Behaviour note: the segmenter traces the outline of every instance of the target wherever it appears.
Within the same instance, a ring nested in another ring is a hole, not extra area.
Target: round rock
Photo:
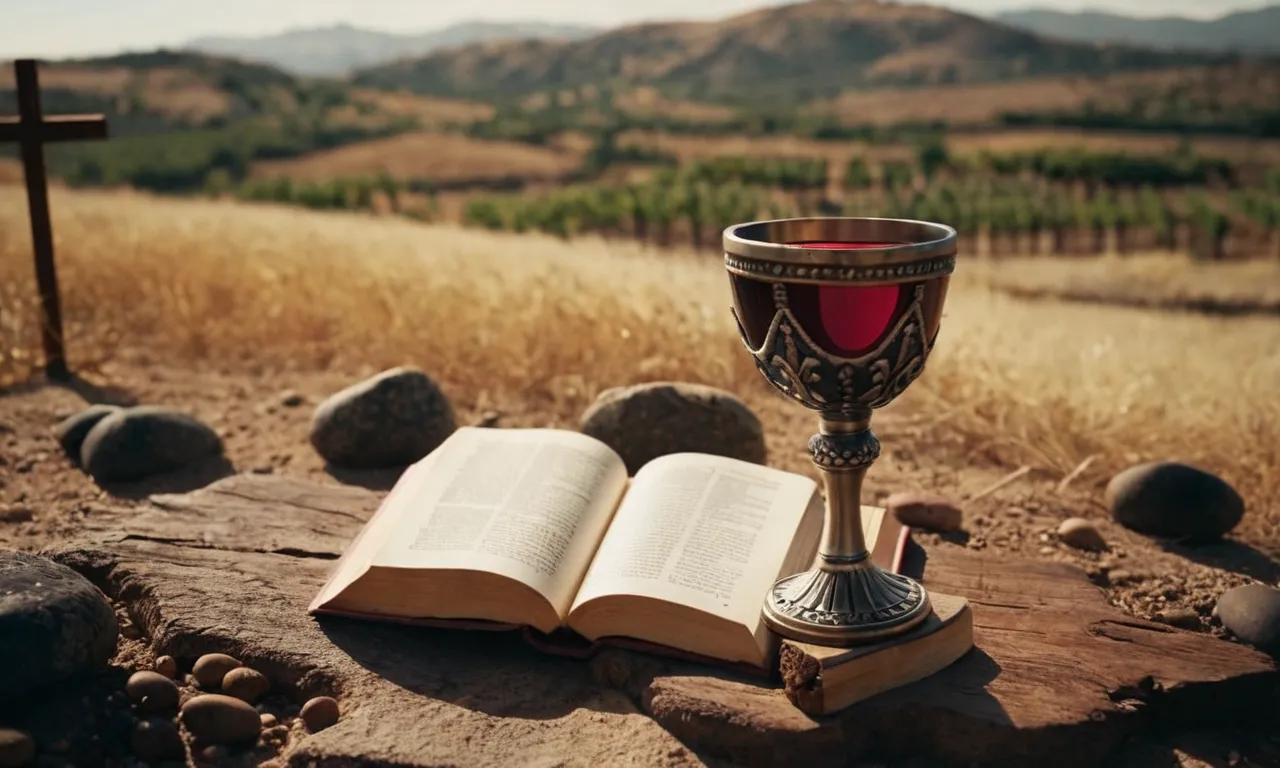
[[[55,436],[61,446],[71,460],[78,465],[80,461],[82,444],[93,427],[106,417],[123,410],[119,406],[103,405],[93,405],[61,421],[54,429]]]
[[[270,690],[270,683],[264,675],[256,670],[246,667],[238,667],[227,672],[222,681],[221,686],[223,692],[248,703],[253,704]]]
[[[155,763],[170,760],[182,760],[185,755],[184,743],[176,726],[172,721],[161,718],[149,718],[136,724],[131,734],[131,747],[135,756],[144,762]]]
[[[1058,528],[1057,533],[1059,539],[1064,543],[1074,548],[1089,551],[1101,551],[1107,549],[1107,544],[1104,538],[1091,521],[1082,518],[1074,517],[1063,521]]]
[[[0,768],[21,768],[31,763],[35,753],[35,744],[31,737],[24,732],[0,727]]]
[[[310,699],[303,706],[299,715],[309,731],[316,732],[332,726],[338,722],[340,715],[340,709],[337,701],[330,697],[322,696]]]
[[[105,597],[92,583],[69,568],[39,556],[20,552],[0,551],[0,689],[5,697],[18,698],[26,693],[52,684],[88,669],[106,664],[115,652],[119,628],[115,612]]]
[[[165,677],[171,679],[176,679],[178,671],[176,660],[172,657],[167,655],[163,655],[156,658],[154,664],[154,670]]]
[[[210,653],[199,657],[192,668],[192,675],[200,687],[204,689],[214,689],[219,688],[227,674],[231,671],[242,666],[240,661],[226,654],[218,653]]]
[[[889,496],[885,503],[886,510],[902,524],[907,527],[936,532],[952,532],[960,529],[963,521],[963,512],[955,502],[945,497],[913,492],[898,492]]]
[[[605,390],[581,416],[580,430],[608,445],[622,457],[629,473],[633,474],[650,461],[664,455],[686,452],[706,453],[762,464],[766,461],[766,451],[762,423],[744,402],[729,392],[704,385],[678,382],[656,382]]]
[[[175,470],[203,459],[218,455],[222,452],[221,440],[211,428],[191,416],[171,409],[152,406],[141,406],[115,412],[98,421],[85,437],[81,450],[81,465],[97,482],[129,482]]]
[[[1267,651],[1280,651],[1280,590],[1260,584],[1249,584],[1230,589],[1219,598],[1215,612],[1222,624],[1244,642]]]
[[[201,694],[187,701],[182,707],[180,716],[183,724],[195,739],[205,744],[224,745],[239,744],[255,740],[260,732],[261,724],[259,713],[250,705],[236,698],[220,694]]]
[[[456,430],[456,419],[451,404],[435,382],[422,371],[412,367],[402,367],[389,370],[334,394],[318,407],[312,419],[310,438],[311,446],[331,465],[355,469],[375,469],[399,467],[414,463],[432,451]]]
[[[155,671],[139,671],[130,676],[126,684],[126,692],[140,711],[154,713],[174,710],[178,706],[180,695],[179,690],[172,680]]]
[[[1229,484],[1214,475],[1192,466],[1174,462],[1156,462],[1132,467],[1114,476],[1106,487],[1104,498],[1115,520],[1130,529],[1143,534],[1182,541],[1189,544],[1204,543],[1220,538],[1239,523],[1244,513],[1244,501]]]

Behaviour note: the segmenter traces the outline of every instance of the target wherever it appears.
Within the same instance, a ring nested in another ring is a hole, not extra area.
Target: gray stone
[[[1214,475],[1192,466],[1173,462],[1156,462],[1132,467],[1114,476],[1106,488],[1104,497],[1114,519],[1131,530],[1148,535],[1177,540],[1189,544],[1206,543],[1220,538],[1239,523],[1244,513],[1244,501],[1229,484]]]
[[[62,420],[54,429],[55,437],[69,458],[76,464],[80,465],[82,444],[94,426],[106,417],[123,410],[119,406],[103,405],[93,405]]]
[[[763,464],[767,458],[762,423],[748,406],[731,393],[704,385],[676,382],[657,382],[605,390],[581,416],[580,431],[606,443],[622,457],[629,473],[633,474],[654,458],[675,453],[694,452],[722,456]]]
[[[33,554],[0,550],[0,690],[5,698],[14,698],[106,663],[116,651],[118,623],[113,608],[93,584],[69,568]]]
[[[447,398],[434,381],[418,368],[402,367],[389,370],[334,394],[318,407],[312,419],[310,441],[315,450],[332,465],[354,469],[378,469],[405,466],[421,459],[437,447],[457,429],[455,414]]]
[[[200,460],[218,455],[222,452],[222,441],[211,428],[191,416],[168,408],[153,406],[139,406],[110,414],[97,423],[85,438],[81,450],[81,465],[98,482],[133,481],[175,470]]]
[[[1270,651],[1280,651],[1280,590],[1260,584],[1249,584],[1230,589],[1219,598],[1215,612],[1222,624],[1241,640],[1258,648]]]

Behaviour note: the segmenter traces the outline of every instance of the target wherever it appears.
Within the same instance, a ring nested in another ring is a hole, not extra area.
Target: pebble
[[[130,676],[126,684],[126,691],[140,712],[160,712],[176,709],[180,698],[179,689],[172,680],[157,672],[151,671],[139,671]]]
[[[300,712],[300,716],[309,731],[314,732],[320,731],[337,723],[340,716],[338,701],[330,697],[322,696],[310,699],[303,706]]]
[[[331,465],[356,469],[375,469],[400,467],[415,463],[437,447],[457,429],[456,418],[451,404],[434,380],[417,368],[401,367],[388,370],[336,393],[323,402],[313,414],[309,438],[312,447]]]
[[[1201,623],[1199,614],[1195,611],[1191,609],[1177,609],[1170,611],[1160,613],[1157,618],[1161,622],[1176,627],[1195,630],[1201,628]]]
[[[99,404],[88,407],[64,419],[54,427],[54,434],[61,447],[74,464],[80,465],[82,444],[93,427],[106,417],[123,410],[117,406]]]
[[[268,729],[278,725],[278,720],[275,715],[268,713],[264,713],[260,715],[261,725],[263,729]]]
[[[675,453],[694,452],[728,457],[759,464],[767,460],[762,422],[745,403],[730,392],[703,385],[680,382],[652,382],[633,386],[608,389],[601,393],[580,418],[580,430],[608,445],[624,459],[628,472],[632,475],[652,459]]]
[[[29,506],[22,504],[14,504],[12,505],[0,505],[0,522],[13,523],[29,522],[34,519],[34,512]]]
[[[1219,599],[1214,611],[1223,625],[1242,641],[1261,649],[1269,651],[1280,651],[1280,590],[1260,584],[1249,584],[1229,589]]]
[[[285,407],[294,408],[302,405],[306,402],[304,396],[294,390],[285,390],[279,394],[279,403]]]
[[[12,729],[0,728],[0,768],[20,768],[29,764],[35,755],[35,745],[33,739],[26,733]]]
[[[266,676],[256,670],[246,667],[238,667],[227,672],[222,681],[221,686],[223,692],[248,703],[253,704],[270,690],[270,683]]]
[[[165,677],[171,679],[176,679],[178,671],[176,660],[172,657],[167,655],[163,655],[156,658],[154,664],[154,670]]]
[[[116,650],[119,626],[115,611],[102,593],[84,577],[67,567],[38,555],[0,550],[0,697],[17,699],[40,688],[50,686],[75,674],[106,665]]]
[[[225,747],[221,745],[209,745],[200,750],[200,758],[202,762],[213,765],[219,764],[229,756],[229,750]]]
[[[1107,549],[1107,544],[1104,538],[1091,521],[1077,517],[1065,519],[1059,526],[1057,532],[1058,538],[1067,545],[1077,549],[1089,551],[1101,551]]]
[[[1106,487],[1104,499],[1114,519],[1131,530],[1148,535],[1177,540],[1190,544],[1206,543],[1220,538],[1239,523],[1244,513],[1244,501],[1230,485],[1216,476],[1193,466],[1172,462],[1156,462],[1131,467],[1113,477]]]
[[[198,686],[207,690],[218,688],[227,674],[232,670],[242,666],[241,662],[233,657],[220,653],[210,653],[199,657],[192,668],[192,674]]]
[[[187,701],[182,707],[180,716],[182,723],[195,739],[207,744],[238,744],[255,740],[262,728],[258,712],[246,703],[233,697],[220,694],[201,694]]]
[[[154,406],[138,406],[110,414],[95,425],[85,438],[81,450],[81,465],[96,482],[128,482],[171,471],[222,452],[221,440],[210,427],[188,415],[171,409]]]
[[[161,718],[148,718],[137,723],[131,733],[130,742],[134,755],[144,762],[152,763],[170,760],[182,760],[185,755],[185,748],[180,734],[176,726],[172,721]]]
[[[894,493],[885,500],[886,509],[904,526],[937,532],[952,532],[960,529],[963,522],[963,512],[955,502],[944,497],[909,491]]]

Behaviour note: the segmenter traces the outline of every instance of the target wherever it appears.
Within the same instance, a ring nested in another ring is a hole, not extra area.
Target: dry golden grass
[[[828,157],[837,162],[845,162],[854,155],[866,154],[867,148],[863,142],[823,142],[792,136],[749,136],[745,135],[715,136],[683,135],[652,131],[628,130],[620,133],[616,142],[621,146],[641,146],[672,154],[682,163],[721,156],[736,155],[794,157]],[[911,153],[907,149],[903,157],[909,157]]]
[[[651,87],[642,87],[618,94],[614,98],[614,106],[623,112],[640,117],[660,116],[695,122],[721,122],[731,120],[735,114],[734,110],[724,106],[681,100],[668,99]]]
[[[864,156],[874,161],[913,160],[913,147],[905,145],[870,145],[856,141],[820,141],[791,136],[711,136],[681,135],[650,131],[630,130],[619,134],[619,144],[639,146],[668,152],[685,162],[727,155],[811,157],[827,157],[838,171],[854,156]],[[1088,151],[1136,154],[1165,154],[1174,152],[1182,140],[1171,134],[1135,134],[1062,128],[1030,128],[975,133],[953,132],[946,137],[949,150],[955,156],[971,155],[982,151],[1006,153],[1077,147]],[[1280,165],[1280,141],[1229,137],[1195,138],[1190,142],[1194,151],[1202,155],[1258,165]]]
[[[231,102],[227,93],[215,87],[203,76],[193,71],[177,68],[159,68],[140,73],[142,97],[148,108],[159,112],[170,118],[199,123],[212,117],[224,114],[229,110]]]
[[[1183,88],[1200,95],[1211,94],[1225,107],[1243,104],[1258,104],[1280,92],[1276,71],[1269,66],[1175,68],[1101,76],[1061,76],[1028,78],[1005,82],[849,91],[833,99],[810,104],[808,111],[833,114],[852,124],[888,125],[902,122],[944,120],[956,124],[989,122],[1006,112],[1049,112],[1078,110],[1090,101],[1102,108],[1128,109],[1131,97]],[[926,50],[913,51],[903,60],[885,60],[880,66],[924,64],[937,52]]]
[[[42,88],[69,90],[113,99],[123,97],[130,88],[137,88],[147,108],[173,119],[195,122],[226,113],[231,105],[227,93],[215,88],[202,74],[182,68],[160,68],[145,70],[134,70],[123,67],[97,67],[78,65],[49,64],[40,66],[39,77]],[[0,69],[0,89],[11,89],[15,87],[12,69]]]
[[[0,158],[0,185],[13,185],[23,183],[23,170],[21,162],[15,159],[9,158]]]
[[[1076,147],[1097,152],[1117,152],[1129,154],[1169,154],[1177,150],[1183,138],[1175,134],[1139,134],[1064,128],[1038,128],[976,133],[952,133],[948,138],[949,149],[956,154],[967,154],[981,151],[998,152],[1019,152]],[[1274,140],[1227,137],[1195,138],[1190,143],[1196,153],[1212,157],[1219,157],[1238,162],[1269,165],[1280,164],[1280,141]]]
[[[988,285],[1016,295],[1072,298],[1105,303],[1181,307],[1211,305],[1223,312],[1268,312],[1280,315],[1280,262],[1264,260],[1239,261],[1216,264],[1195,262],[1182,255],[1160,254],[1142,254],[1068,259],[1020,258],[972,262],[965,274],[965,279]]]
[[[518,402],[569,422],[604,387],[659,378],[699,381],[734,390],[760,405],[769,395],[738,342],[728,311],[727,282],[717,258],[650,251],[633,244],[494,234],[351,214],[322,214],[271,206],[55,190],[53,199],[70,355],[81,366],[125,346],[149,348],[158,359],[209,361],[225,367],[330,367],[340,370],[417,363],[434,373],[466,408],[482,402]],[[1025,463],[1061,476],[1095,455],[1086,477],[1096,479],[1134,461],[1159,458],[1186,459],[1217,471],[1242,490],[1252,510],[1240,532],[1253,543],[1274,548],[1280,489],[1280,407],[1275,391],[1280,378],[1280,320],[1260,318],[1227,320],[1106,307],[1017,300],[988,289],[968,261],[962,264],[946,309],[942,336],[923,378],[889,409],[917,424],[921,447],[958,446],[965,462]],[[0,187],[0,382],[23,378],[39,355],[28,241],[19,188]]]
[[[356,143],[291,159],[256,162],[251,169],[251,175],[258,178],[285,176],[301,179],[319,179],[375,175],[384,172],[396,178],[429,179],[443,181],[496,179],[513,177],[542,180],[555,179],[578,168],[582,159],[580,153],[555,150],[522,143],[474,139],[460,134],[421,132]]]
[[[70,90],[97,94],[103,96],[112,96],[120,94],[133,78],[133,71],[124,67],[96,67],[80,65],[54,64],[40,64],[38,74],[41,88]],[[15,85],[15,77],[12,67],[0,68],[0,89],[13,89]]]
[[[495,112],[493,105],[462,100],[421,96],[404,90],[392,92],[366,88],[353,89],[351,94],[353,101],[370,105],[384,114],[417,118],[424,126],[439,125],[449,123],[464,123],[489,119]]]

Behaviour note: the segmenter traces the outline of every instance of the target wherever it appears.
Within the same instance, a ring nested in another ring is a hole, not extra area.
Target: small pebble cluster
[[[1125,530],[1189,547],[1217,544],[1245,517],[1244,501],[1229,484],[1205,470],[1175,462],[1154,462],[1131,467],[1115,475],[1107,485],[1102,498],[1113,522]],[[1120,603],[1119,607],[1181,629],[1202,630],[1214,619],[1239,640],[1269,652],[1280,652],[1280,590],[1264,584],[1245,584],[1226,589],[1187,584],[1176,589],[1166,582],[1104,565],[1096,575],[1105,586],[1140,585],[1131,596],[1136,604]],[[963,532],[965,522],[962,507],[952,499],[918,492],[899,492],[888,497],[883,504],[905,526],[946,536]],[[1079,552],[1101,557],[1115,550],[1094,520],[1072,516],[1061,520],[1055,528],[1041,534],[1041,555],[1054,555],[1056,543]],[[1190,607],[1171,607],[1165,602],[1182,593],[1194,604]]]
[[[127,681],[125,689],[137,718],[130,739],[132,751],[139,760],[150,763],[185,759],[187,740],[191,747],[191,753],[198,763],[216,764],[236,750],[256,745],[282,747],[289,737],[289,727],[281,723],[276,715],[254,707],[272,690],[267,676],[227,654],[211,653],[199,657],[191,668],[185,692],[178,682],[179,670],[177,662],[171,656],[159,656],[150,670],[136,671]],[[338,702],[331,697],[317,697],[306,702],[297,714],[306,732],[316,732],[335,724],[339,718]]]

